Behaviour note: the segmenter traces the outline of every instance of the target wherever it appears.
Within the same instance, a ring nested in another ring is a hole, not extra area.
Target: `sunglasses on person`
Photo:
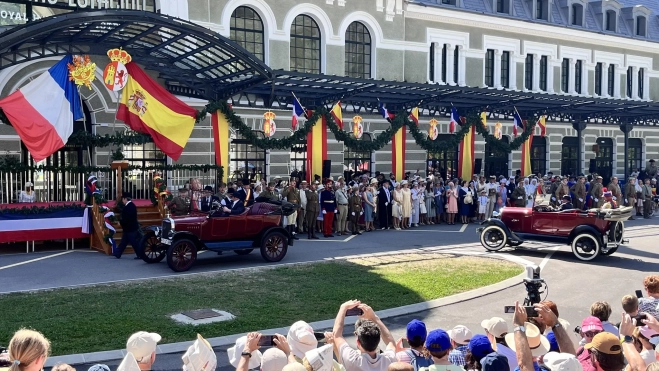
[[[583,334],[587,337],[594,337],[598,334],[602,332],[600,331],[590,331]]]

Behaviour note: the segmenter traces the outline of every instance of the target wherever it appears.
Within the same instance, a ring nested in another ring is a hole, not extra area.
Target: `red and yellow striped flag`
[[[522,145],[521,169],[521,176],[526,177],[532,175],[531,160],[530,161],[531,153],[531,149],[533,137],[532,133],[528,138]]]
[[[327,124],[324,114],[317,121],[307,135],[307,166],[306,173],[308,182],[312,182],[314,180],[314,176],[317,175],[322,178],[323,168],[323,161],[327,159]],[[311,117],[311,111],[308,116]]]
[[[334,106],[330,112],[332,116],[340,130],[343,130],[343,126],[342,111],[341,103],[339,100]]]
[[[416,107],[412,109],[410,114],[409,117],[418,127],[419,123],[419,109],[420,108]]]
[[[127,83],[123,91],[116,117],[127,124],[133,130],[151,135],[157,147],[174,160],[178,160],[193,130],[197,113],[195,109],[185,104],[148,76],[134,61],[125,65],[129,75]]]
[[[546,117],[547,116],[543,115],[538,119],[537,124],[541,130],[541,136],[544,137],[546,136]]]
[[[213,132],[215,157],[216,165],[224,167],[222,182],[226,184],[229,178],[229,123],[226,115],[218,111],[211,114],[211,121]]]
[[[392,172],[394,173],[396,181],[400,181],[404,179],[405,165],[406,139],[406,133],[407,129],[404,124],[392,137]]]
[[[475,139],[474,126],[472,125],[467,133],[464,137],[460,144],[458,173],[458,177],[465,179],[469,179],[473,175],[474,169],[474,157]]]
[[[484,110],[480,115],[481,120],[483,127],[487,129],[487,114]]]

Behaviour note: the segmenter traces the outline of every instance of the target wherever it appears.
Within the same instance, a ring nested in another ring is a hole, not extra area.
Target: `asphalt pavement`
[[[542,267],[542,278],[546,280],[549,289],[542,296],[557,303],[561,318],[566,319],[573,329],[587,315],[592,301],[607,300],[614,307],[611,322],[619,322],[621,311],[620,298],[641,288],[644,276],[659,271],[659,256],[656,252],[657,232],[657,219],[627,221],[626,237],[631,241],[611,256],[599,258],[591,262],[581,262],[574,257],[567,246],[552,244],[529,244],[519,249],[505,251],[514,259],[524,262],[531,262]],[[54,252],[0,256],[0,280],[3,291],[27,290],[59,286],[67,286],[130,279],[145,279],[172,275],[165,264],[147,265],[131,258],[118,260],[96,253],[78,251],[55,256]],[[417,249],[475,253],[484,253],[477,241],[476,225],[471,224],[461,232],[462,225],[450,226],[426,226],[413,231],[381,231],[368,233],[354,238],[331,242],[299,241],[290,250],[283,264],[329,259],[348,255]],[[503,307],[526,298],[525,287],[521,283],[516,286],[491,294],[425,311],[384,320],[396,337],[404,336],[406,323],[415,318],[425,321],[429,330],[437,328],[449,329],[458,324],[466,325],[477,333],[482,333],[480,321],[497,315],[510,320],[510,315],[503,314]],[[257,252],[244,258],[232,255],[202,257],[190,274],[219,270],[236,269],[265,265]],[[154,371],[181,370],[181,354],[158,354]],[[227,362],[226,347],[215,348],[218,355],[218,371],[229,371],[233,369]],[[115,369],[121,360],[103,362]],[[91,364],[75,365],[78,370],[86,370]],[[63,275],[52,275],[53,271],[68,272]],[[348,335],[349,341],[354,345],[354,339]],[[211,338],[217,334],[202,334]]]

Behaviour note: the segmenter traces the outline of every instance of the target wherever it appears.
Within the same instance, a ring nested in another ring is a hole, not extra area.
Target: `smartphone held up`
[[[538,313],[533,306],[524,306],[525,312],[526,310],[527,317],[538,317]],[[504,309],[504,313],[509,314],[514,314],[515,312],[515,306],[505,306]]]

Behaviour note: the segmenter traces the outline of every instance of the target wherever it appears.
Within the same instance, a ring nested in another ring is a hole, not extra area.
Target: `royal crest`
[[[148,103],[146,100],[146,95],[140,90],[138,89],[130,95],[128,99],[128,106],[130,110],[136,112],[140,117],[144,115],[147,111],[148,107]]]
[[[274,120],[276,117],[275,113],[269,111],[263,114],[263,116],[265,120],[263,125],[263,129],[264,133],[267,137],[271,137],[275,135],[276,131],[276,125]]]
[[[429,127],[428,131],[428,135],[431,140],[433,140],[437,139],[439,132],[437,127],[439,123],[437,119],[432,118],[429,122],[430,127]]]
[[[355,138],[360,139],[363,135],[363,130],[362,117],[360,116],[354,116],[353,119],[353,134]]]
[[[95,74],[96,64],[91,61],[89,55],[83,56],[73,56],[73,64],[69,63],[67,66],[69,70],[69,80],[74,82],[78,87],[83,85],[91,90],[91,84],[95,78]]]

